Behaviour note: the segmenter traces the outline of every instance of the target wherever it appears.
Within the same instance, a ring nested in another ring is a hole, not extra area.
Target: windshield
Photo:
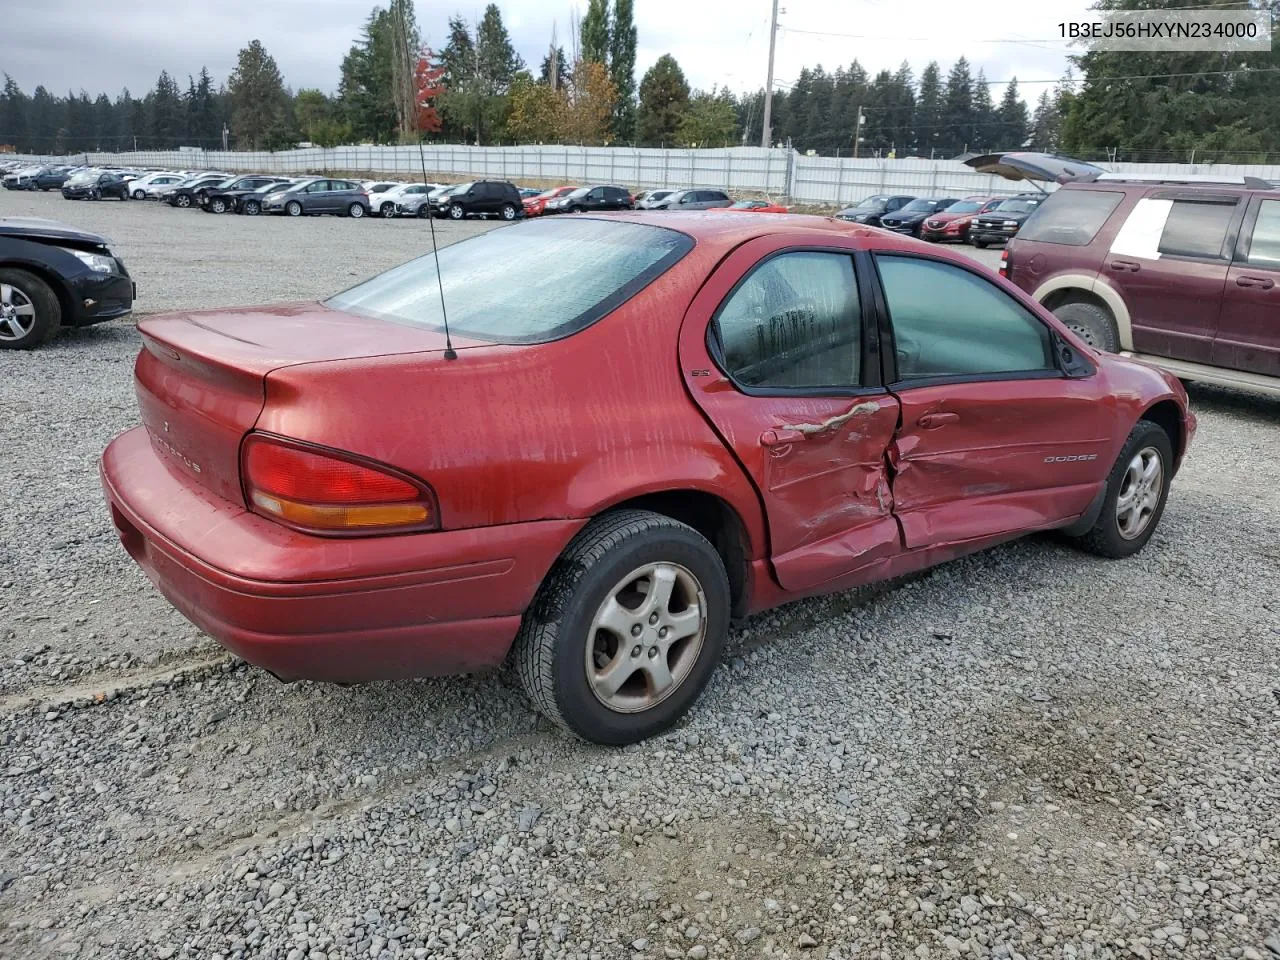
[[[263,193],[263,194],[286,188],[289,184],[279,183],[271,183],[260,186],[253,190],[254,193]]]
[[[474,186],[474,182],[465,182],[467,183],[460,184],[451,188],[447,188],[445,195],[451,196],[465,194]]]
[[[655,201],[662,200],[672,195],[673,191],[667,190],[657,190],[648,194],[645,199],[649,201]]]
[[[643,224],[576,218],[551,218],[487,233],[440,249],[438,256],[451,333],[499,343],[534,343],[550,341],[580,330],[605,315],[660,275],[692,248],[692,238],[672,230]],[[442,331],[440,288],[431,255],[408,262],[326,301],[332,309]]]
[[[1039,199],[1025,198],[1011,198],[1001,202],[996,208],[996,212],[1005,213],[1027,213],[1035,209],[1040,203]]]
[[[547,190],[537,195],[537,199],[549,199],[554,198],[560,195],[560,188],[552,188],[554,189]]]
[[[962,200],[952,204],[945,208],[945,212],[951,214],[963,214],[976,212],[981,208],[983,201]]]
[[[930,213],[935,211],[938,207],[940,201],[927,199],[916,199],[905,205],[899,212],[902,213]]]
[[[584,196],[590,191],[590,188],[582,187],[584,188],[578,188],[574,190],[567,195],[567,198],[576,198]]]
[[[888,198],[882,195],[876,195],[865,199],[856,205],[853,209],[875,209],[883,206]]]

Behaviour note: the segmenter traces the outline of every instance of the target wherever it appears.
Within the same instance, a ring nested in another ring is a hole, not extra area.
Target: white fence
[[[164,152],[90,153],[64,158],[94,164],[299,174],[331,172],[365,173],[402,179],[421,179],[424,160],[428,179],[455,180],[486,177],[522,182],[615,183],[636,189],[705,187],[768,195],[802,203],[847,205],[875,193],[945,196],[1016,193],[1027,186],[976,172],[956,161],[908,159],[895,160],[809,157],[784,149],[742,148],[702,150],[570,147],[558,146],[484,147],[432,145],[420,152],[416,146],[356,146],[268,152],[170,151]],[[1280,166],[1241,165],[1108,163],[1113,172],[1169,175],[1204,174],[1250,175],[1280,181]]]

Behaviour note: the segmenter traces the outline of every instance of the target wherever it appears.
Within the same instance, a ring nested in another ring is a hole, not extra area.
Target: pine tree
[[[1055,152],[1059,146],[1061,120],[1056,101],[1047,89],[1040,95],[1031,123],[1031,148],[1036,151],[1045,152]]]
[[[973,88],[973,114],[972,131],[967,140],[970,151],[975,151],[991,145],[1000,146],[998,118],[991,98],[989,86],[983,71],[979,69]]]
[[[961,55],[948,75],[945,89],[942,121],[943,127],[943,139],[940,145],[950,155],[964,150],[972,137],[974,118],[973,83],[967,59]]]
[[[931,61],[922,73],[915,114],[915,123],[917,134],[917,147],[921,157],[932,158],[941,149],[943,140],[942,124],[943,120],[943,92],[940,69],[936,61]]]
[[[93,103],[92,140],[93,148],[97,150],[111,150],[116,149],[115,136],[115,117],[113,105],[109,97],[105,94],[99,94]]]
[[[29,102],[27,97],[10,75],[4,74],[3,92],[0,96],[0,142],[14,146],[20,153],[31,150],[28,138],[28,120]]]
[[[583,60],[596,62],[607,66],[610,46],[609,0],[588,0],[587,10],[581,21],[581,56]]]
[[[663,54],[645,74],[639,87],[638,137],[642,143],[654,146],[674,144],[679,123],[689,101],[690,91],[683,73],[676,60],[669,54]]]
[[[1017,80],[1015,76],[1006,87],[997,111],[999,140],[992,145],[997,149],[1010,150],[1022,150],[1029,136],[1027,108],[1019,94]]]
[[[538,82],[552,86],[558,90],[564,88],[569,78],[569,65],[562,45],[557,45],[554,50],[555,74],[555,82],[552,84],[552,71],[553,51],[549,50],[542,60],[539,73]]]
[[[616,0],[609,49],[609,70],[616,97],[613,120],[613,133],[616,141],[629,142],[635,140],[636,112],[635,98],[636,92],[634,76],[638,37],[634,19],[634,0]]]
[[[232,128],[239,146],[254,149],[282,147],[288,139],[286,105],[288,99],[277,64],[258,39],[239,51],[237,66],[229,78],[228,85],[232,108]]]

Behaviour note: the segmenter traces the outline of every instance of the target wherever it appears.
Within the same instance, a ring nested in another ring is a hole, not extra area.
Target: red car
[[[789,208],[783,205],[777,204],[764,200],[755,199],[738,201],[727,207],[710,208],[719,212],[733,212],[772,213],[784,214],[789,212]]]
[[[500,664],[510,653],[533,703],[556,723],[596,743],[630,743],[668,728],[692,705],[717,664],[732,619],[797,599],[898,576],[1040,530],[1058,530],[1103,557],[1133,555],[1150,539],[1196,425],[1179,380],[1140,362],[1095,352],[1025,293],[974,262],[907,238],[818,217],[759,218],[637,213],[541,219],[486,233],[439,250],[442,291],[429,254],[321,302],[146,317],[135,375],[142,424],[110,444],[100,467],[111,514],[125,548],[180,611],[234,652],[282,677],[348,682],[468,671]]]
[[[562,186],[544,192],[536,196],[523,201],[524,212],[526,217],[540,216],[546,212],[546,205],[549,201],[566,195],[578,188],[572,186]]]
[[[921,238],[930,241],[955,241],[964,242],[967,238],[970,227],[977,216],[995,209],[1004,198],[975,196],[960,200],[945,209],[926,218],[921,227]]]

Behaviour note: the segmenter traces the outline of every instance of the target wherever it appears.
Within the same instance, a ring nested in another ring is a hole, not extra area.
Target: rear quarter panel
[[[462,349],[455,361],[443,360],[439,354],[401,354],[371,359],[307,364],[274,371],[267,379],[267,401],[256,429],[343,449],[402,468],[430,483],[438,496],[443,527],[453,529],[545,519],[586,518],[638,494],[692,488],[722,497],[741,517],[754,556],[764,542],[762,518],[754,490],[686,393],[678,362],[678,332],[684,312],[717,258],[697,245],[683,260],[614,312],[578,334],[547,344]]]

